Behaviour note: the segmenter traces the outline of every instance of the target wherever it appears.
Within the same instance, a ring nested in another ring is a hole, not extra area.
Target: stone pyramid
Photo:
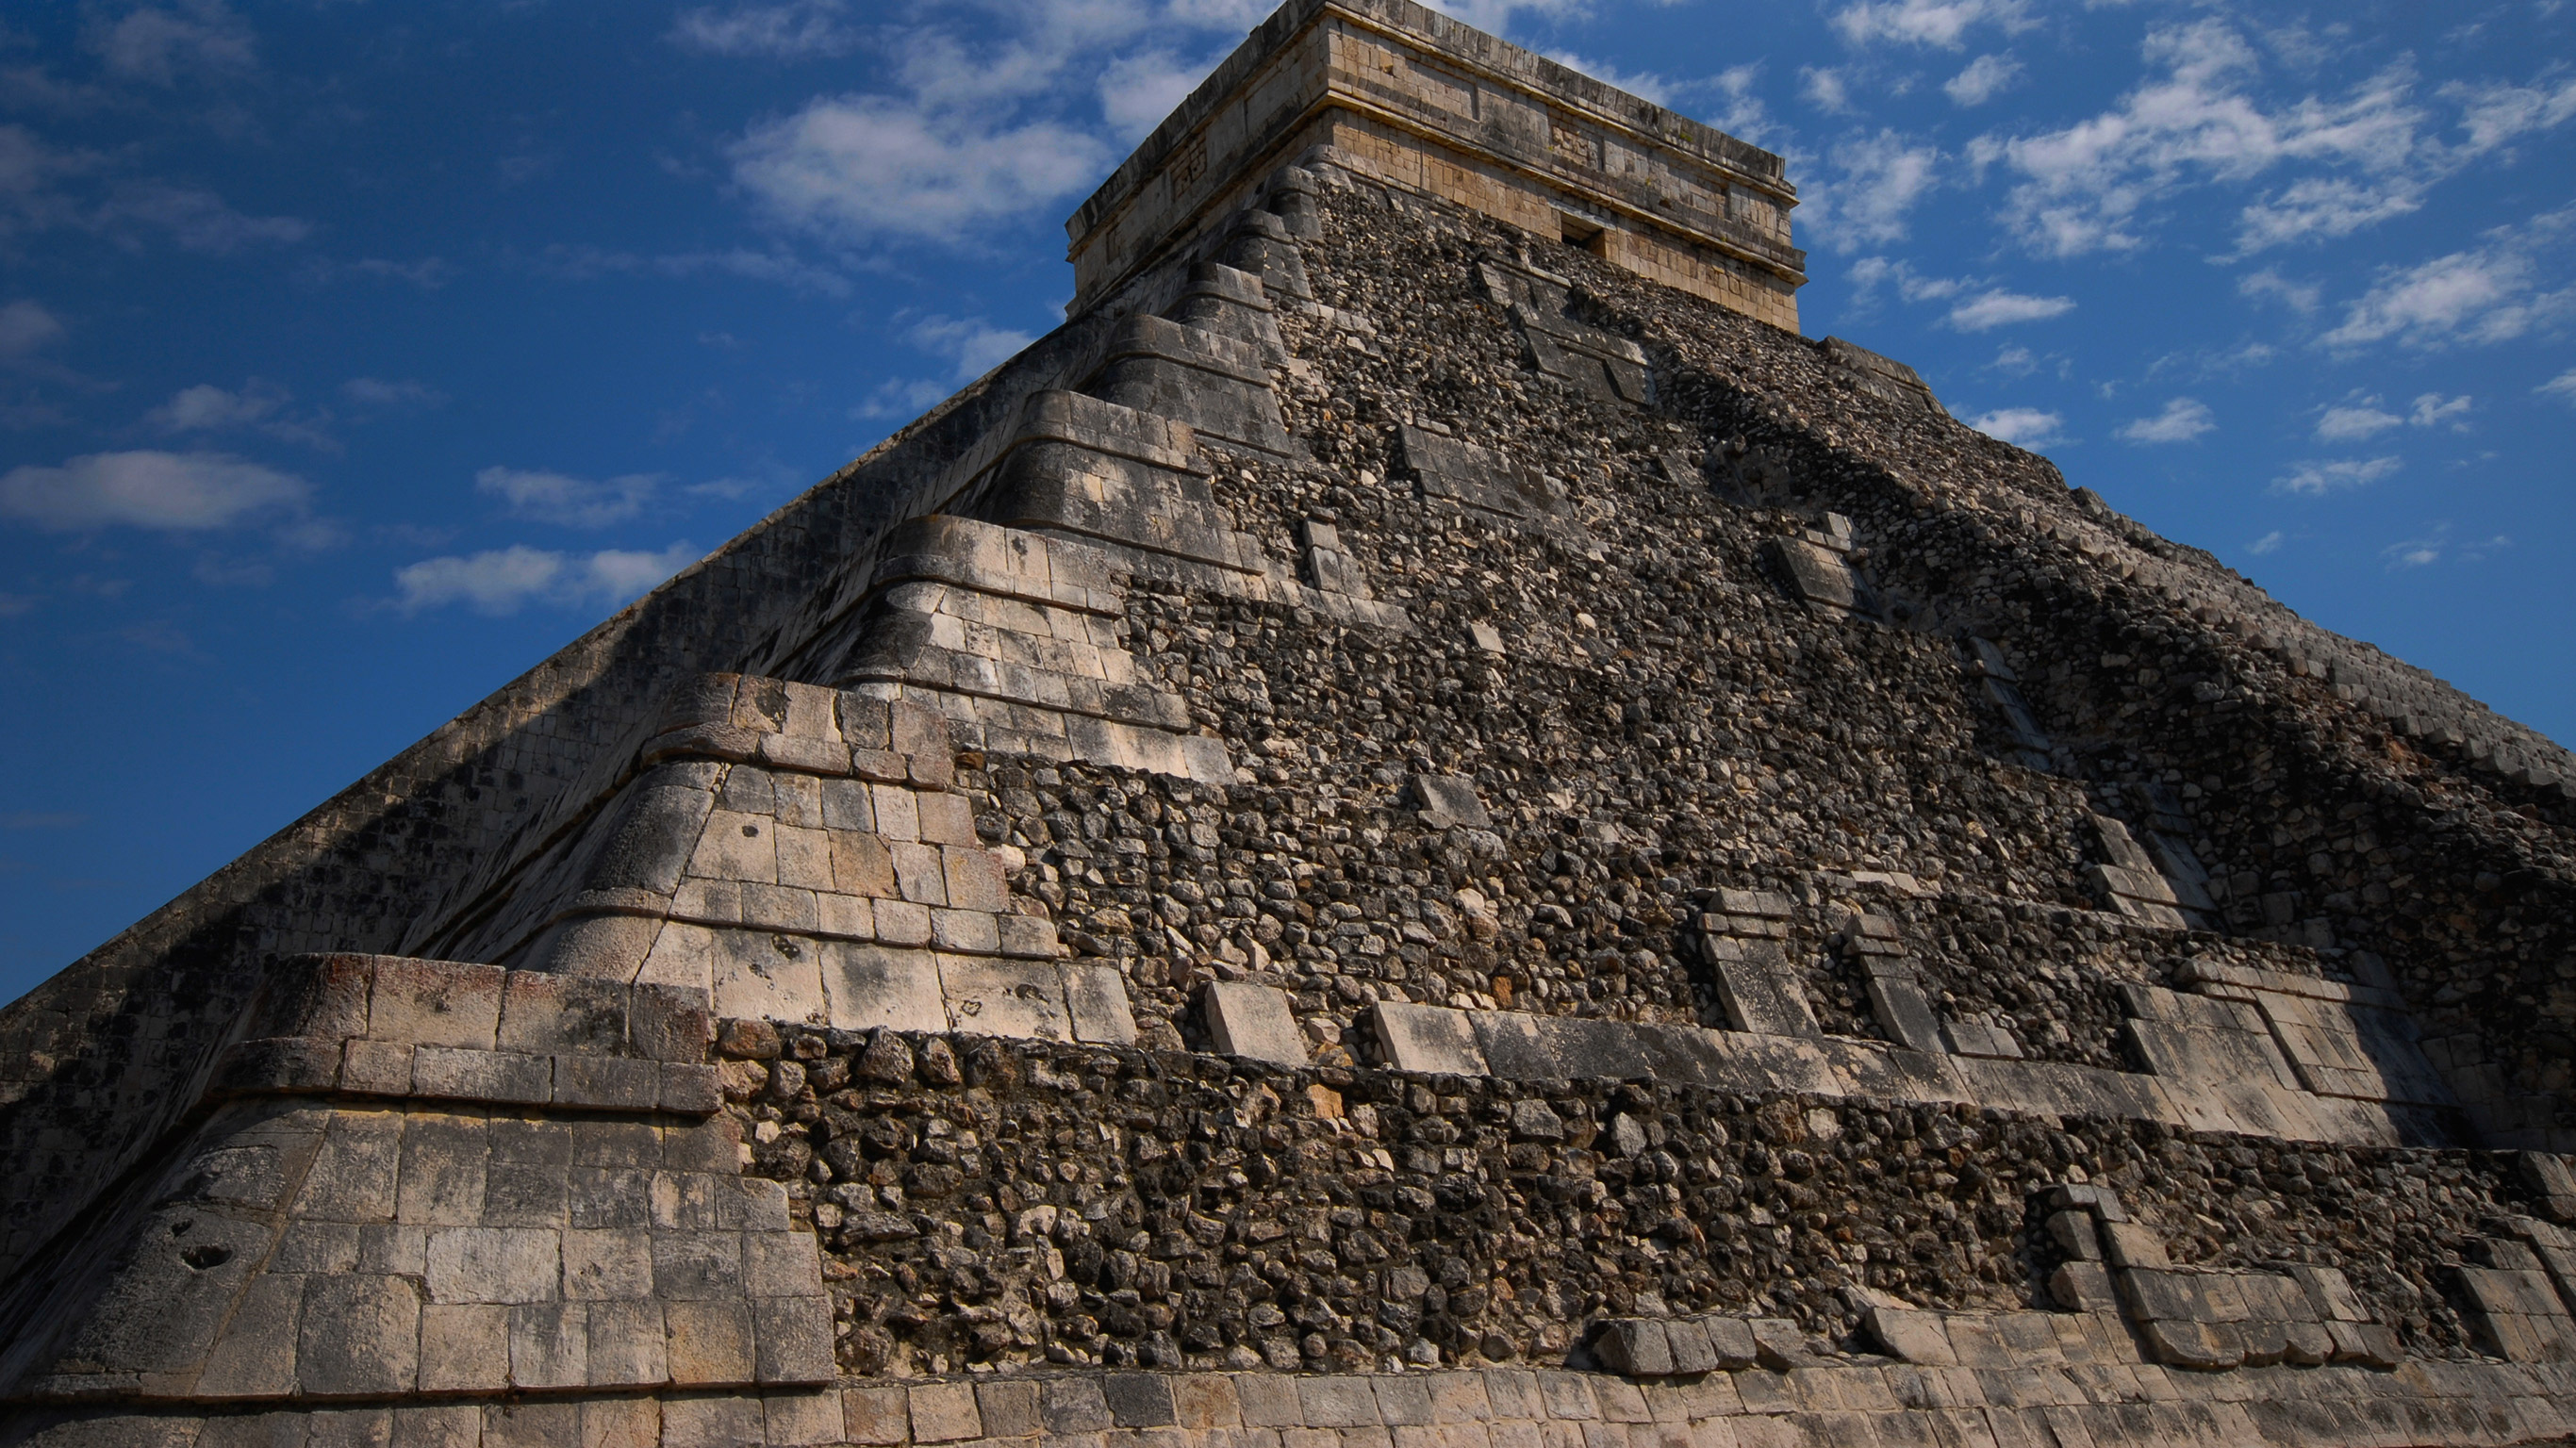
[[[1072,219],[1078,298],[1065,327],[0,1014],[0,1443],[151,1448],[1005,1443],[1090,1448],[1721,1448],[1741,1444],[2492,1444],[2576,1432],[2570,757],[2420,671],[2305,623],[2205,553],[2156,537],[2034,457],[1958,425],[1907,366],[1795,328],[1794,190],[1777,158],[1400,0],[1290,0]]]

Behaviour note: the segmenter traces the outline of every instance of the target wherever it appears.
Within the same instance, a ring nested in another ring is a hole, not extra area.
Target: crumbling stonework
[[[2576,1395],[2576,882],[2567,752],[2411,670],[2302,622],[2206,555],[2151,535],[2031,456],[1957,425],[1910,368],[1838,338],[1816,345],[1556,218],[1697,173],[1600,170],[1647,109],[1405,5],[1290,5],[1076,222],[1098,234],[1078,316],[776,517],[0,1015],[0,1441],[57,1444],[923,1444],[1018,1440],[1099,1448],[1524,1448],[1547,1443],[2486,1443],[2565,1436]],[[1466,126],[1388,123],[1465,73],[1563,108],[1552,161]],[[1179,174],[1243,89],[1320,73],[1313,116],[1268,91],[1212,177]],[[1697,161],[1785,199],[1776,157],[1690,135]],[[1370,111],[1367,55],[1422,61]],[[1783,212],[1705,234],[1788,244]]]

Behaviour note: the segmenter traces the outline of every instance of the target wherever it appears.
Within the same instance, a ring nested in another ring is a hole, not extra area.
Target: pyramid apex
[[[1577,242],[1621,267],[1788,329],[1797,329],[1795,290],[1805,281],[1804,254],[1790,243],[1795,192],[1780,157],[1407,0],[1287,0],[1067,220],[1078,314],[1276,186],[1297,184],[1297,165],[1331,166],[1507,221],[1547,238]]]

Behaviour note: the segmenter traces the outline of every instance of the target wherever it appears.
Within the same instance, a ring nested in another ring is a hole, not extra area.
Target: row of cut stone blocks
[[[2576,1381],[2564,1370],[2468,1363],[2424,1365],[2392,1376],[2337,1368],[2295,1375],[2274,1368],[2212,1378],[2143,1367],[2123,1374],[2010,1373],[1844,1365],[1645,1386],[1579,1373],[1490,1370],[1369,1378],[1121,1374],[896,1385],[852,1384],[838,1390],[448,1403],[174,1417],[115,1410],[21,1417],[0,1434],[6,1448],[519,1448],[579,1443],[594,1448],[799,1448],[1006,1444],[1069,1448],[1853,1448],[1857,1445],[1937,1444],[1976,1448],[2221,1448],[2404,1448],[2545,1441],[2575,1429]]]
[[[214,1075],[214,1089],[231,1092],[329,1092],[704,1116],[720,1105],[715,1071],[705,1060],[712,1029],[704,991],[566,977],[476,964],[348,954],[291,957],[275,966],[248,1019],[248,1038],[229,1049]]]

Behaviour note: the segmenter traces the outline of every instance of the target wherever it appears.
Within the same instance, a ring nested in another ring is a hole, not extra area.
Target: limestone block
[[[2091,1213],[2080,1208],[2056,1211],[2046,1221],[2047,1230],[2062,1252],[2070,1259],[2082,1262],[2099,1262],[2103,1260],[2103,1246]],[[2160,1263],[2142,1263],[2141,1265],[2164,1265]]]
[[[426,1245],[426,1283],[432,1302],[440,1304],[520,1304],[550,1301],[558,1298],[561,1279],[560,1234],[541,1228],[450,1227],[430,1231]]]
[[[666,1300],[662,1303],[666,1329],[666,1353],[671,1381],[678,1385],[715,1386],[755,1382],[752,1321],[749,1303],[739,1299]]]
[[[930,911],[931,919],[932,945],[938,951],[982,955],[1000,954],[998,920],[995,915],[978,911],[934,908]]]
[[[366,1035],[376,957],[359,955],[333,954],[300,956],[279,962],[265,983],[246,1026],[245,1039],[309,1037],[344,1038]]]
[[[2020,1060],[2024,1055],[2018,1043],[2001,1029],[1983,1024],[1950,1019],[1942,1021],[1942,1032],[1953,1054],[1990,1059]]]
[[[1104,1401],[1114,1422],[1121,1428],[1136,1429],[1171,1427],[1177,1423],[1178,1415],[1170,1378],[1160,1374],[1138,1373],[1112,1373],[1105,1376],[1102,1383]]]
[[[559,1389],[586,1385],[590,1375],[588,1356],[589,1333],[587,1304],[555,1302],[522,1305],[508,1309],[511,1386],[522,1389]]]
[[[2351,1288],[2344,1273],[2336,1268],[2291,1264],[2281,1270],[2306,1292],[2320,1321],[2365,1322],[2371,1320],[2371,1314]]]
[[[325,1396],[378,1396],[409,1393],[417,1386],[421,1307],[420,1289],[407,1279],[387,1276],[344,1275],[313,1279],[305,1291],[296,1359],[296,1384],[303,1393]]]
[[[878,942],[889,947],[917,947],[929,945],[932,938],[930,906],[889,899],[876,901],[872,910]]]
[[[1051,920],[1034,916],[1006,913],[996,917],[1000,953],[1006,956],[1026,958],[1051,959],[1061,952],[1055,923]]]
[[[944,1383],[918,1386],[908,1389],[911,1438],[916,1443],[950,1442],[982,1436],[983,1429],[972,1383]]]
[[[2157,1361],[2171,1366],[2202,1371],[2217,1371],[2237,1367],[2243,1360],[2243,1346],[2234,1329],[2226,1326],[2185,1320],[2156,1319],[2140,1322],[2140,1331],[2150,1355]]]
[[[1491,624],[1479,621],[1470,623],[1469,628],[1470,640],[1474,647],[1485,653],[1497,656],[1505,655],[1506,649],[1502,636]]]
[[[996,913],[1010,909],[1009,886],[1000,861],[989,851],[977,846],[951,846],[940,849],[947,902],[954,909]]]
[[[949,1029],[982,1035],[1060,1041],[1075,1039],[1065,1000],[1063,978],[1052,964],[1005,962],[955,956],[937,957],[940,986],[947,1008]]]
[[[2111,1266],[2118,1268],[2167,1268],[2170,1263],[2160,1238],[2153,1230],[2141,1224],[2104,1222],[2100,1228],[2104,1253]]]
[[[1785,980],[1785,961],[1774,951],[1763,951],[1759,959],[1718,962],[1716,973],[1717,994],[1734,1029],[1760,1035],[1813,1037],[1821,1034],[1802,994]]]
[[[2051,1295],[2061,1308],[2071,1312],[2116,1314],[2119,1310],[2119,1301],[2109,1270],[2100,1262],[2070,1261],[2061,1264],[2050,1276]]]
[[[494,1304],[442,1305],[432,1303],[423,1308],[420,1331],[418,1385],[422,1392],[502,1390],[509,1385],[509,1308]]]
[[[413,1052],[412,1093],[424,1097],[512,1104],[541,1104],[553,1098],[552,1058],[491,1050],[467,1050],[436,1046],[419,1046]]]
[[[498,967],[384,957],[376,961],[369,1006],[368,1033],[374,1039],[489,1051],[495,1047],[505,972]]]
[[[1215,1048],[1222,1053],[1295,1068],[1306,1067],[1310,1059],[1287,994],[1277,988],[1245,982],[1212,982],[1201,991],[1201,1013]]]
[[[1874,1018],[1901,1044],[1911,1050],[1938,1054],[1945,1049],[1939,1018],[1918,982],[1909,974],[1873,975],[1866,986]]]
[[[1122,1046],[1134,1044],[1138,1036],[1122,975],[1113,967],[1067,963],[1060,968],[1065,996],[1075,1039],[1092,1043]]]
[[[832,888],[841,893],[879,899],[902,898],[895,867],[887,841],[872,833],[836,832],[832,837]]]
[[[821,970],[826,943],[779,934],[758,934],[747,931],[719,931],[715,935],[716,958],[713,962],[713,1008],[718,1017],[821,1023],[828,1017]]]
[[[1938,1313],[1880,1306],[1869,1308],[1864,1324],[1885,1353],[1902,1361],[1931,1366],[1955,1366],[1958,1361]]]
[[[832,1323],[829,1299],[817,1296],[754,1298],[750,1304],[755,1340],[755,1379],[765,1384],[821,1384],[833,1381],[835,1369],[832,1347]]]
[[[1369,1021],[1381,1058],[1390,1070],[1427,1074],[1490,1075],[1467,1013],[1443,1008],[1380,1001],[1370,1008]]]
[[[1647,1377],[1669,1376],[1676,1370],[1664,1322],[1654,1319],[1615,1319],[1599,1323],[1593,1342],[1593,1352],[1610,1371],[1630,1376]]]
[[[499,1050],[538,1055],[570,1052],[612,1056],[626,1052],[631,991],[620,982],[574,978],[522,970],[508,973],[496,1041]]]
[[[1472,781],[1463,777],[1416,774],[1408,777],[1408,787],[1425,823],[1435,828],[1464,827],[1478,829],[1491,829],[1492,820]]]
[[[888,1387],[853,1387],[841,1393],[843,1441],[858,1448],[887,1448],[910,1441],[908,1390],[900,1386]]]
[[[1040,1414],[1047,1435],[1066,1435],[1104,1432],[1114,1426],[1099,1377],[1050,1377],[1040,1382]]]

